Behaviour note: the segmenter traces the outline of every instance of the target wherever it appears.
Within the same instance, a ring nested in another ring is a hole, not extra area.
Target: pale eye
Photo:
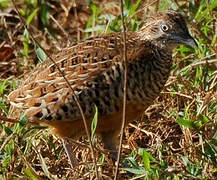
[[[167,30],[168,32],[169,28],[166,24],[162,24],[161,27],[162,31],[166,32]]]

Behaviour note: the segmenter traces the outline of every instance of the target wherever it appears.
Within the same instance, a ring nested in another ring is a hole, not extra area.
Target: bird
[[[45,125],[49,127],[51,132],[62,139],[76,139],[85,135],[85,130],[82,118],[81,113],[71,90],[72,89],[77,97],[86,118],[89,130],[97,107],[98,111],[98,121],[95,133],[100,135],[104,144],[104,148],[112,151],[117,152],[118,138],[121,126],[123,107],[124,85],[124,74],[127,67],[126,114],[126,124],[138,119],[141,115],[153,102],[158,97],[166,82],[169,76],[172,63],[172,53],[175,48],[182,44],[193,48],[197,48],[197,42],[190,34],[185,20],[181,13],[170,10],[159,12],[148,18],[139,30],[132,32],[126,32],[126,50],[127,66],[125,67],[123,62],[124,54],[124,43],[123,34],[119,32],[104,34],[88,38],[70,47],[65,48],[51,57],[55,61],[56,65],[47,58],[31,72],[28,75],[17,89],[11,92],[8,97],[11,104],[9,116],[13,118],[17,118],[24,112],[29,124],[34,124]],[[67,153],[70,163],[73,167],[74,160],[70,155],[72,150],[70,146],[65,143],[64,147]],[[63,72],[71,87],[70,88],[59,70]]]

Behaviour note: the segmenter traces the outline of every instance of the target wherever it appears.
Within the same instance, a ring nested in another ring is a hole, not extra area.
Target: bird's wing
[[[76,89],[84,86],[84,82],[91,81],[102,73],[111,69],[115,64],[122,61],[123,55],[123,42],[121,34],[115,33],[117,34],[102,35],[98,37],[90,38],[69,48],[64,49],[55,56],[53,58],[56,63],[67,79],[72,89],[77,93]],[[54,112],[57,107],[57,104],[64,104],[68,94],[71,94],[71,90],[62,75],[51,61],[46,60],[35,69],[23,82],[21,86],[16,90],[10,93],[8,97],[12,105],[13,111],[20,111],[18,112],[27,111],[26,116],[29,118],[38,115],[38,119],[42,119],[43,109],[47,106],[54,106],[49,109]],[[134,61],[145,52],[150,52],[150,48],[146,47],[136,38],[135,33],[127,33],[127,56],[128,62]],[[16,117],[21,113],[16,113]],[[33,121],[38,121],[34,119]]]

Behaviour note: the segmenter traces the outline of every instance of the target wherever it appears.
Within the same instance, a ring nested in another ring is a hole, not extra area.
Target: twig
[[[189,65],[183,68],[179,71],[178,72],[178,73],[182,73],[181,72],[186,70],[188,68],[193,68],[193,67],[202,65],[206,64],[210,65],[208,64],[216,63],[217,61],[217,59],[210,59],[212,60],[201,61],[192,63]],[[173,76],[170,76],[169,80],[168,81],[165,85],[164,87],[167,87],[171,85],[172,84],[173,84],[178,80],[177,77]],[[202,58],[201,60],[208,58],[209,58],[215,55],[216,54],[212,54],[212,55]]]
[[[157,0],[155,8],[155,12],[158,12],[159,8],[159,6],[160,0]]]
[[[20,121],[18,119],[14,119],[1,116],[0,115],[0,120],[3,121],[13,123],[18,123]]]
[[[135,180],[140,179],[144,177],[147,177],[147,174],[144,174],[130,179],[128,180]]]
[[[9,142],[16,134],[13,133],[9,136],[8,136],[1,146],[0,150],[0,154],[1,152]]]
[[[194,99],[194,98],[188,95],[182,93],[176,92],[160,92],[163,94],[168,94],[177,95],[188,98],[189,99]]]
[[[18,145],[16,145],[17,151],[17,152],[21,158],[24,164],[26,164],[26,165],[28,168],[32,173],[38,180],[42,180],[40,177],[35,171],[26,159],[23,155],[21,151],[22,150],[20,150]]]
[[[188,66],[192,67],[204,64],[208,64],[217,63],[217,59],[210,59],[212,60],[201,61],[193,63],[186,67],[190,67]]]
[[[156,3],[158,1],[156,0],[152,1],[151,3],[147,4],[140,9],[133,13],[129,18],[131,18],[135,15],[142,11],[144,11],[144,9]]]
[[[96,158],[94,152],[93,146],[91,140],[89,131],[87,125],[85,116],[80,103],[78,99],[76,93],[75,95],[74,91],[71,86],[68,80],[65,76],[63,72],[59,67],[58,65],[52,58],[38,42],[33,36],[30,31],[29,31],[27,26],[24,20],[19,12],[14,0],[12,0],[13,4],[18,15],[21,21],[21,22],[27,31],[28,31],[31,38],[44,52],[50,61],[52,61],[52,62],[60,73],[62,77],[63,77],[67,84],[69,88],[70,88],[75,100],[78,107],[80,111],[83,121],[85,128],[85,129],[88,139],[90,146],[91,151],[95,166],[95,169],[97,180],[99,180],[99,176],[97,168]]]
[[[78,22],[79,20],[77,11],[76,6],[77,5],[75,1],[77,0],[73,0],[73,13],[74,11],[75,18],[77,22],[76,26],[77,28],[77,41],[80,41],[80,31]]]
[[[186,70],[186,69],[196,67],[194,66],[204,65],[208,65],[213,63],[217,63],[217,59],[210,59],[212,60],[208,60],[196,62],[190,64],[179,71],[179,73]]]
[[[123,105],[123,113],[121,129],[120,134],[120,139],[118,153],[117,163],[116,167],[114,180],[117,180],[118,176],[119,166],[120,159],[122,147],[123,135],[125,127],[126,119],[126,107],[127,97],[126,99],[127,93],[127,76],[128,72],[127,67],[127,62],[126,45],[126,32],[125,34],[126,29],[124,20],[123,9],[123,2],[124,1],[120,0],[121,10],[121,15],[123,30],[123,39],[124,43],[123,54],[124,72],[124,88]]]
[[[156,136],[154,133],[150,132],[138,127],[138,126],[135,125],[131,123],[129,123],[129,127],[130,126],[136,129],[137,130],[138,130],[146,134],[147,135],[152,137],[153,139],[153,136]]]
[[[64,29],[55,18],[51,15],[49,17],[54,21],[59,28],[63,33],[67,39],[69,39],[69,35],[68,34]]]
[[[86,148],[90,149],[90,146],[89,146],[84,143],[68,138],[64,138],[70,140],[72,143],[80,147]],[[104,154],[108,154],[111,150],[99,149],[101,148],[94,147],[94,149],[95,149],[99,152]]]

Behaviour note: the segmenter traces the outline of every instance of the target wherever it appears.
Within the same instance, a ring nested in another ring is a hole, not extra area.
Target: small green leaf
[[[91,126],[91,140],[93,140],[95,133],[97,125],[98,119],[98,109],[96,105],[95,107],[95,113]]]
[[[131,0],[125,0],[124,3],[126,9],[130,9],[131,5]]]
[[[9,144],[8,144],[6,145],[5,145],[4,149],[9,156],[11,153]]]
[[[90,7],[92,10],[94,15],[98,14],[97,13],[97,9],[95,4],[93,2],[92,4],[91,2]]]
[[[45,61],[46,59],[46,55],[44,51],[39,47],[36,45],[35,48],[36,54],[38,58],[40,61],[41,62]]]
[[[211,120],[207,119],[209,118],[204,115],[202,114],[201,113],[199,117],[200,119],[203,123],[207,123]]]
[[[143,162],[146,169],[149,170],[150,170],[150,161],[149,156],[147,152],[144,152],[142,158],[143,158]]]
[[[88,32],[101,31],[105,31],[106,27],[105,25],[99,25],[97,26],[85,29],[84,32]]]
[[[122,169],[137,175],[141,175],[147,173],[145,169],[141,168],[142,169],[127,168],[122,168]]]
[[[212,139],[217,141],[217,131],[216,131],[213,137],[212,138]]]
[[[190,163],[187,157],[183,156],[181,157],[183,161],[185,166],[188,166]]]
[[[212,160],[213,164],[217,165],[216,154],[217,153],[216,149],[217,149],[215,145],[211,145],[207,143],[206,146],[206,154],[205,152],[206,156],[207,156]]]
[[[164,169],[168,168],[168,163],[166,161],[162,160],[160,162],[161,167]]]
[[[103,154],[101,154],[99,161],[102,165],[103,164],[105,160],[105,155]]]
[[[126,160],[127,160],[132,164],[134,168],[139,169],[140,169],[140,166],[139,165],[133,157],[127,157]]]
[[[0,101],[0,108],[7,114],[8,113],[8,109],[6,107],[3,102]]]
[[[217,168],[214,168],[213,170],[213,174],[216,178],[217,176]]]
[[[177,123],[186,127],[193,128],[195,128],[195,125],[192,121],[183,119],[184,118],[180,118],[176,120],[176,124]]]
[[[24,41],[27,43],[29,43],[29,34],[27,30],[28,29],[25,29],[23,34],[24,36]]]
[[[6,126],[3,126],[4,130],[7,134],[7,135],[11,135],[13,132],[11,129]]]
[[[139,149],[138,153],[141,157],[142,155],[143,163],[145,167],[148,171],[151,170],[150,165],[150,160],[155,161],[155,159],[143,148],[139,148]]]
[[[86,2],[90,5],[92,2],[92,0],[86,0]]]
[[[17,133],[20,132],[21,128],[22,130],[22,125],[19,123],[15,123],[17,124],[14,124],[13,128],[13,132]]]
[[[28,17],[26,23],[27,21],[27,26],[29,26],[35,16],[39,9],[40,8],[35,9]]]
[[[138,153],[140,156],[143,156],[144,152],[146,152],[148,156],[151,161],[156,161],[151,154],[149,154],[145,148],[139,148]]]
[[[24,38],[24,43],[23,41],[24,49],[24,53],[27,58],[30,56],[28,56],[29,48],[29,34],[27,30],[28,29],[25,29],[23,34]]]
[[[175,174],[172,180],[180,180],[179,176]]]
[[[3,95],[4,93],[4,91],[8,84],[8,80],[4,80],[2,84],[0,86],[0,95]]]
[[[100,19],[104,19],[111,22],[112,21],[116,19],[116,17],[114,15],[110,14],[102,14],[104,15],[100,15],[99,18]]]
[[[129,11],[129,15],[132,15],[136,10],[139,6],[141,2],[141,0],[137,0],[137,2],[135,4],[130,7]]]
[[[2,167],[6,167],[8,163],[9,163],[11,159],[10,156],[8,156],[3,160],[2,165]]]
[[[20,8],[19,7],[19,11],[22,16],[26,16],[26,12],[27,13],[24,9]]]
[[[5,1],[1,1],[0,4],[0,8],[7,8],[8,7],[8,3],[10,2]]]
[[[37,180],[39,179],[35,176],[34,175],[30,169],[24,168],[23,170],[25,175],[27,176],[32,180]]]
[[[46,26],[49,26],[50,22],[49,21],[49,16],[50,12],[49,14],[50,9],[49,4],[46,2],[42,4],[40,14],[41,19],[42,23]]]
[[[217,6],[217,1],[215,0],[211,1],[211,2],[209,6],[210,10],[215,9]]]
[[[19,118],[19,122],[23,127],[27,122],[27,120],[25,116],[26,114],[26,112],[25,112],[21,114]]]

